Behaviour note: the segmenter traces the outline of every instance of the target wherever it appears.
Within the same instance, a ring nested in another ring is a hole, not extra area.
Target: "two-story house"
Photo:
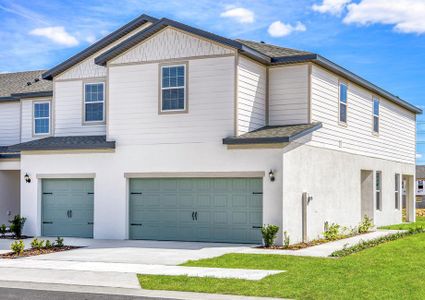
[[[141,239],[249,243],[261,243],[260,225],[273,224],[280,226],[279,241],[286,230],[293,242],[315,238],[323,232],[325,222],[355,227],[366,214],[378,225],[400,223],[402,218],[402,185],[406,191],[406,207],[409,220],[414,220],[415,132],[416,116],[421,110],[317,54],[249,41],[229,39],[167,19],[159,19],[142,15],[59,65],[43,73],[35,72],[29,78],[17,73],[0,75],[0,91],[6,87],[6,94],[0,102],[0,221],[6,219],[9,211],[28,217],[24,232],[33,235],[91,237],[102,239]]]

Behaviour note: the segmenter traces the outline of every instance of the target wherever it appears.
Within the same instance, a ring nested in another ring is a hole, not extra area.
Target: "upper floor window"
[[[400,174],[395,174],[395,209],[399,210],[400,208],[400,186],[401,188],[400,179]]]
[[[373,132],[375,133],[379,133],[379,124],[380,106],[380,102],[378,98],[374,97],[373,98]]]
[[[84,85],[84,121],[88,123],[93,122],[103,122],[105,118],[104,103],[105,103],[104,83],[100,82],[98,83],[88,83]]]
[[[339,85],[339,122],[343,123],[347,123],[347,95],[348,87],[346,83],[342,83],[342,81]]]
[[[35,102],[33,108],[33,117],[34,123],[33,127],[34,129],[34,135],[46,135],[50,134],[50,102]]]
[[[161,107],[161,111],[186,111],[186,65],[168,65],[161,67],[161,101],[160,105]]]

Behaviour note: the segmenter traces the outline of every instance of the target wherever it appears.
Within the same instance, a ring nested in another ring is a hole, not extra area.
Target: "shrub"
[[[45,243],[45,248],[48,248],[46,249],[51,248],[54,246],[54,242],[53,245],[50,240],[46,240]]]
[[[333,223],[329,225],[329,223],[327,222],[325,222],[325,230],[323,234],[324,238],[328,240],[335,240],[339,238],[341,236],[340,231],[341,226],[339,224]]]
[[[45,244],[44,240],[38,240],[36,237],[31,243],[31,247],[38,250],[44,247],[44,242]]]
[[[26,219],[27,218],[22,217],[19,215],[15,215],[14,219],[11,221],[8,222],[11,223],[10,229],[13,233],[17,239],[21,238],[22,234],[22,232]]]
[[[7,226],[4,224],[3,223],[0,227],[0,234],[4,237],[6,233],[7,229]]]
[[[288,234],[287,235],[287,231],[284,231],[284,237],[283,244],[284,248],[288,248],[290,244],[290,238]]]
[[[56,241],[54,242],[56,242],[55,246],[58,247],[63,247],[64,245],[64,239],[60,237],[57,237]]]
[[[269,247],[273,246],[278,232],[279,231],[279,227],[275,225],[263,225],[261,229],[261,232],[262,234],[265,247]]]
[[[24,251],[25,247],[25,245],[23,241],[21,240],[17,241],[14,241],[10,246],[13,253],[20,255]]]
[[[358,227],[358,232],[361,233],[366,233],[370,231],[370,230],[373,226],[373,220],[366,215],[365,215],[363,219],[360,223]]]

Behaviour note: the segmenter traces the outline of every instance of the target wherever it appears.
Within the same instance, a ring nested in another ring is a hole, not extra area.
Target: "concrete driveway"
[[[240,252],[251,248],[253,245],[213,243],[153,241],[108,240],[99,240],[75,238],[65,238],[65,244],[79,246],[84,246],[84,248],[68,251],[32,257],[29,259],[36,260],[73,261],[88,262],[121,263],[163,265],[178,265],[190,260],[195,260],[220,256],[227,253]],[[25,240],[29,244],[31,240]]]

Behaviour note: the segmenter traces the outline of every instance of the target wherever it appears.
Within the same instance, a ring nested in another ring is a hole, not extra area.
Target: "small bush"
[[[3,223],[0,227],[0,234],[4,237],[7,231],[7,226],[4,224]]]
[[[64,245],[64,239],[60,237],[57,237],[55,245],[57,247],[63,247]]]
[[[373,220],[366,215],[365,215],[363,219],[359,225],[358,228],[358,232],[361,233],[366,233],[370,231],[370,230],[373,226]]]
[[[14,237],[18,238],[18,239],[22,237],[22,232],[26,219],[27,218],[22,217],[19,215],[15,215],[14,219],[8,222],[11,223],[10,229],[12,233],[16,236]]]
[[[279,231],[279,227],[275,225],[264,225],[263,227],[262,225],[261,232],[262,234],[265,247],[269,247],[273,246],[278,232]]]
[[[13,252],[14,253],[20,255],[24,251],[25,247],[25,245],[23,241],[21,240],[17,241],[14,241],[11,245],[10,247]]]
[[[289,248],[290,242],[290,238],[287,232],[288,231],[284,231],[284,237],[283,244],[284,248]]]
[[[339,224],[333,223],[329,225],[329,223],[327,222],[325,222],[325,230],[323,234],[324,238],[328,240],[334,240],[338,239],[341,235],[340,230],[341,226]]]
[[[36,237],[31,243],[31,247],[34,249],[40,250],[38,249],[44,248],[44,242],[45,244],[44,240],[38,240]]]
[[[46,240],[45,243],[45,248],[48,248],[46,249],[51,248],[55,245],[53,244],[52,244],[50,240]]]

